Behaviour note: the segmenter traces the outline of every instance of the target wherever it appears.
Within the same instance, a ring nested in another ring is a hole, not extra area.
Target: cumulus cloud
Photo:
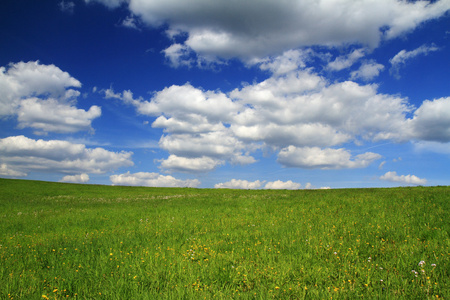
[[[333,149],[329,148],[325,149],[321,149],[317,147],[303,147],[299,148],[292,146],[290,146],[281,150],[278,157],[278,162],[287,167],[295,167],[311,169],[313,168],[328,169],[357,168],[362,168],[366,167],[374,161],[381,158],[381,155],[375,153],[369,152],[357,155],[352,159],[350,152],[344,149]]]
[[[239,162],[239,157],[243,156],[239,151],[239,149],[244,147],[240,141],[229,135],[227,131],[218,131],[214,132],[197,134],[187,134],[162,136],[159,144],[162,149],[179,156],[190,157],[195,157],[206,156],[219,159],[229,159],[236,158]]]
[[[257,180],[252,182],[245,180],[232,179],[228,182],[223,183],[219,183],[214,186],[216,188],[240,189],[257,189],[261,188],[268,189],[286,189],[290,190],[299,189],[301,186],[301,184],[293,182],[291,180],[284,182],[280,180],[275,181],[271,182],[267,182],[264,186],[262,185],[266,182],[264,181]]]
[[[442,142],[450,142],[450,97],[447,97],[433,100],[433,101],[428,100],[424,101],[420,107],[414,112],[414,116],[411,121],[414,137],[420,140]]]
[[[194,0],[190,1],[174,0],[155,1],[139,0],[96,0],[111,8],[125,4],[130,12],[140,17],[142,21],[151,26],[157,27],[167,24],[171,37],[174,32],[185,33],[187,38],[182,44],[201,56],[210,56],[226,58],[237,57],[248,61],[256,57],[260,58],[273,54],[279,54],[287,50],[315,45],[332,46],[354,43],[376,47],[381,40],[394,38],[413,30],[425,21],[441,17],[450,7],[449,1],[407,1],[387,0],[377,1],[365,0],[359,1],[347,0],[326,2],[316,1],[270,1],[250,0],[234,5],[227,0],[220,0],[212,2],[208,0]],[[85,0],[88,3],[95,0]]]
[[[356,49],[347,55],[337,57],[336,59],[328,64],[327,68],[334,71],[339,71],[343,69],[351,67],[356,61],[365,56],[366,52],[366,50],[362,48],[360,49]]]
[[[92,130],[91,125],[92,120],[100,116],[101,114],[101,109],[97,106],[93,106],[87,111],[79,109],[72,105],[62,104],[57,99],[48,99],[44,100],[37,98],[29,98],[21,101],[17,111],[17,114],[20,128],[30,127],[42,132],[49,132],[68,133],[81,131]]]
[[[168,171],[197,172],[208,172],[224,164],[249,164],[257,161],[253,156],[255,151],[269,149],[278,153],[278,162],[285,166],[304,168],[362,168],[379,158],[378,154],[368,152],[354,157],[345,149],[333,149],[348,142],[359,145],[365,141],[376,142],[384,140],[402,142],[413,140],[450,141],[449,124],[449,98],[426,101],[417,109],[408,103],[408,99],[396,95],[380,94],[376,84],[360,84],[354,81],[330,82],[311,69],[293,66],[311,58],[314,53],[301,51],[286,52],[279,57],[270,57],[259,61],[260,68],[272,72],[272,76],[262,81],[244,85],[226,94],[220,91],[210,91],[195,87],[188,83],[184,85],[174,85],[153,93],[152,99],[135,98],[131,91],[115,92],[111,89],[105,90],[105,98],[115,98],[135,107],[138,113],[156,117],[151,127],[164,129],[158,146],[169,153],[169,158],[160,160],[161,168]],[[369,78],[383,68],[370,60],[364,63],[356,77]],[[371,71],[362,71],[363,66],[367,66]],[[413,118],[408,117],[412,112]]]
[[[318,56],[312,49],[292,49],[284,52],[282,55],[271,57],[266,57],[262,59],[258,59],[256,58],[249,62],[251,64],[259,64],[260,70],[269,70],[272,74],[276,75],[280,75],[292,72],[300,68],[306,68],[306,63],[311,60],[313,56]]]
[[[6,138],[0,139],[0,161],[3,170],[10,170],[10,172],[17,172],[24,175],[31,171],[48,172],[53,172],[65,174],[73,174],[92,173],[99,174],[107,172],[123,167],[134,165],[131,160],[132,152],[113,152],[100,148],[87,148],[82,144],[76,144],[65,141],[57,140],[50,140],[46,141],[41,139],[37,140],[31,139],[24,136],[12,136]]]
[[[291,180],[284,182],[280,180],[276,180],[278,181],[271,182],[267,182],[265,186],[264,185],[264,189],[282,189],[293,190],[298,189],[302,186],[300,185],[302,184],[293,182]]]
[[[232,179],[232,180],[228,182],[215,184],[214,188],[219,188],[238,189],[257,189],[261,187],[264,182],[259,180],[253,181],[255,182],[250,182],[246,180],[242,180]]]
[[[190,48],[185,45],[179,44],[180,43],[175,43],[170,46],[162,51],[162,52],[171,66],[176,68],[181,66],[185,66],[190,67],[193,65],[194,61],[191,57],[191,52]]]
[[[191,158],[187,157],[182,157],[175,155],[171,154],[167,159],[161,160],[161,167],[164,169],[175,172],[184,172],[191,173],[204,172],[208,172],[213,170],[224,163],[222,160],[216,159],[210,157],[204,156]]]
[[[305,189],[314,189],[314,186],[310,183],[309,182],[305,184]]]
[[[234,164],[248,164],[257,161],[245,151],[249,147],[234,136],[231,130],[226,126],[238,112],[241,105],[234,102],[223,93],[210,91],[204,91],[187,84],[183,86],[172,86],[155,94],[151,101],[146,101],[142,99],[134,99],[131,92],[116,93],[110,89],[105,91],[105,97],[120,99],[126,103],[135,106],[139,113],[152,116],[158,116],[152,124],[153,128],[162,128],[166,134],[162,136],[159,142],[159,146],[171,154],[167,159],[161,161],[161,167],[169,171],[188,172],[207,172],[212,170],[228,161]]]
[[[136,16],[131,15],[129,16],[127,16],[120,24],[121,26],[132,29],[139,30],[141,29],[138,26],[138,20],[134,17]]]
[[[5,67],[0,67],[0,89],[2,92],[0,95],[0,117],[4,117],[17,116],[20,128],[30,127],[36,129],[37,133],[56,132],[64,133],[81,131],[92,130],[91,124],[93,120],[101,115],[101,109],[97,106],[93,106],[87,111],[75,107],[76,99],[81,93],[69,87],[80,88],[81,84],[78,80],[72,77],[66,72],[53,65],[43,65],[36,61],[26,62],[12,63]]]
[[[429,46],[427,45],[423,45],[411,51],[402,50],[398,53],[392,58],[388,61],[391,63],[390,73],[395,77],[400,78],[399,70],[410,60],[420,55],[427,55],[431,52],[437,51],[440,50],[439,48],[434,45]]]
[[[268,147],[276,151],[280,150],[278,161],[285,166],[311,168],[356,168],[367,167],[369,163],[378,158],[377,154],[369,153],[352,158],[346,149],[333,149],[329,148],[352,142],[358,144],[362,140],[374,141],[387,140],[403,142],[411,139],[445,141],[449,139],[448,131],[450,118],[447,107],[450,102],[448,98],[426,101],[416,112],[404,97],[377,93],[377,85],[372,84],[362,85],[352,81],[331,83],[310,70],[294,70],[296,71],[280,72],[261,82],[246,85],[227,94],[217,91],[205,91],[188,84],[181,86],[174,85],[154,94],[151,100],[136,99],[130,91],[116,93],[110,89],[105,91],[105,97],[121,99],[125,103],[134,106],[139,113],[157,117],[151,125],[155,128],[162,128],[165,134],[160,139],[159,146],[170,153],[169,158],[161,160],[161,167],[169,171],[198,172],[208,172],[226,163],[246,164],[256,162],[251,152]],[[290,154],[299,152],[304,156],[298,157]],[[412,120],[405,116],[414,111]],[[330,154],[331,161],[321,161]]]
[[[5,177],[23,177],[27,175],[26,173],[16,170],[9,168],[11,167],[4,163],[3,163],[1,164],[0,165],[0,176]]]
[[[237,137],[247,140],[261,141],[277,147],[296,146],[312,146],[327,147],[337,145],[360,138],[377,141],[386,139],[405,140],[408,124],[404,115],[413,109],[407,104],[406,99],[395,96],[378,94],[376,85],[360,85],[351,81],[329,84],[323,78],[306,71],[297,71],[281,77],[272,77],[262,82],[247,86],[241,89],[231,92],[230,96],[247,105],[234,119],[231,128]]]
[[[160,187],[189,187],[194,188],[200,186],[200,181],[196,179],[190,180],[183,180],[177,179],[169,175],[165,176],[157,173],[152,173],[144,172],[132,173],[128,172],[123,174],[109,176],[113,185],[124,185],[137,186]]]
[[[67,175],[63,177],[60,181],[60,182],[77,183],[87,183],[89,180],[89,175],[85,173],[81,173],[83,174],[73,175]]]
[[[357,79],[361,79],[365,81],[369,81],[377,77],[384,68],[384,66],[373,61],[369,61],[362,64],[359,69],[350,73],[351,77],[350,77],[352,80]]]
[[[382,180],[400,183],[402,184],[413,185],[422,185],[427,183],[427,179],[422,179],[414,175],[399,175],[394,171],[390,171],[381,176],[380,179]]]

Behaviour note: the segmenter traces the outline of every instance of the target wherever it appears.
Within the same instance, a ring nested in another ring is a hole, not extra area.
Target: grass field
[[[0,179],[0,299],[285,299],[413,299],[450,298],[450,221],[450,187],[427,187],[375,189],[304,190],[292,191],[153,188],[98,186]]]

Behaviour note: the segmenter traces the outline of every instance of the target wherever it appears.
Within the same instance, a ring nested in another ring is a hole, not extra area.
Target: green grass
[[[416,187],[412,188],[313,190],[284,191],[117,187],[0,179],[0,299],[212,299],[413,299],[450,298],[449,230],[450,187]]]

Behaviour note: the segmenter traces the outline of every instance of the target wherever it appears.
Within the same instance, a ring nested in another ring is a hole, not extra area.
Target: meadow
[[[450,240],[449,235],[450,187],[412,187],[381,189],[287,190],[243,190],[133,187],[84,185],[5,179],[0,180],[0,299],[337,299],[423,299],[450,298]]]

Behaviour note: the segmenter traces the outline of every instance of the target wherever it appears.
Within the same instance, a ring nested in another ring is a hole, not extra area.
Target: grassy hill
[[[450,298],[450,221],[450,187],[426,187],[375,189],[301,190],[241,190],[131,187],[84,185],[32,181],[0,179],[0,299],[295,299],[317,299],[386,298],[405,299]]]

